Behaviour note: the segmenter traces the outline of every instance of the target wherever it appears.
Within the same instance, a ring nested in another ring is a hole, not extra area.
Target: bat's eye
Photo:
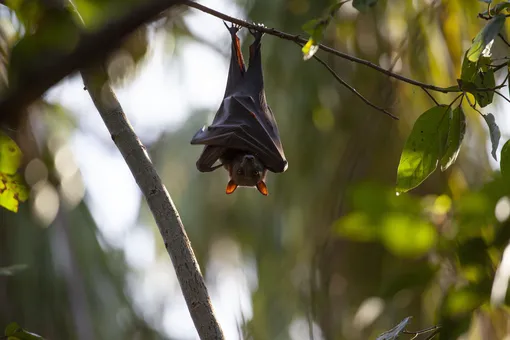
[[[243,170],[242,169],[238,169],[237,172],[238,175],[243,175]]]
[[[254,172],[253,170],[253,176],[258,176],[259,175],[259,171],[255,170]]]

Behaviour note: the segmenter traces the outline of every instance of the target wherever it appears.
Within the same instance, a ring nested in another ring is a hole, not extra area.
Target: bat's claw
[[[261,31],[251,27],[249,28],[248,28],[250,33],[257,39],[259,39],[263,36],[264,32]],[[260,23],[251,23],[255,26],[262,28],[266,28],[264,24]]]
[[[231,34],[235,34],[243,27],[239,25],[234,23],[230,23],[231,25],[229,26],[224,20],[223,22],[225,26],[229,31]]]

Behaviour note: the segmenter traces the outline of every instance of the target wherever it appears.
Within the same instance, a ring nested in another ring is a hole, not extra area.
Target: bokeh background
[[[495,289],[494,279],[510,235],[507,220],[510,208],[508,184],[499,179],[497,162],[491,159],[487,127],[478,113],[466,106],[468,128],[458,161],[447,172],[434,174],[412,193],[395,196],[396,171],[402,146],[416,118],[434,104],[421,89],[393,80],[373,70],[318,51],[319,55],[344,79],[373,102],[400,117],[398,122],[367,106],[337,82],[317,61],[304,61],[298,45],[266,35],[262,47],[267,100],[276,116],[289,166],[287,173],[268,176],[269,197],[264,197],[255,190],[242,188],[225,196],[226,172],[199,173],[194,166],[202,148],[188,144],[195,131],[211,121],[222,99],[230,56],[229,35],[220,19],[182,6],[139,30],[108,60],[108,71],[125,112],[148,151],[178,209],[207,283],[215,310],[228,339],[373,339],[408,316],[413,316],[409,329],[419,330],[439,323],[445,326],[440,339],[455,339],[466,333],[464,339],[505,339],[509,325],[504,299],[509,276],[503,276]],[[0,328],[12,321],[49,339],[198,339],[170,262],[153,219],[127,167],[97,113],[79,75],[68,76],[32,106],[24,128],[14,134],[27,159],[23,171],[31,190],[31,198],[17,214],[0,209],[0,267],[27,265],[13,276],[0,276]],[[361,14],[349,3],[343,6],[326,32],[325,44],[423,82],[443,86],[455,85],[465,50],[485,22],[476,16],[485,6],[477,0],[380,0],[372,10]],[[275,1],[202,0],[203,4],[224,13],[298,35],[304,23],[323,14],[331,1],[293,0]],[[136,1],[77,0],[73,2],[89,27],[98,27],[130,9]],[[1,5],[2,75],[9,67],[6,51],[27,31],[15,14]],[[483,111],[493,113],[502,131],[502,145],[510,132],[509,107],[499,97]],[[509,55],[506,47],[497,39],[492,50],[495,59]],[[241,38],[245,53],[252,38],[242,29]],[[448,104],[454,96],[433,93],[438,101]]]

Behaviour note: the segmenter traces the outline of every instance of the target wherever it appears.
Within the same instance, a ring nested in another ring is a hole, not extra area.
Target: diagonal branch
[[[191,316],[201,339],[224,339],[221,327],[215,317],[213,308],[202,276],[192,248],[177,210],[170,196],[162,182],[143,145],[135,133],[113,91],[109,84],[106,72],[101,67],[82,71],[83,81],[113,140],[124,158],[149,206],[160,232],[166,249],[170,257]]]
[[[507,47],[510,47],[510,44],[501,33],[498,33],[498,35],[502,41],[503,41],[506,46],[507,44]]]
[[[505,100],[510,103],[510,100],[498,91],[494,91],[494,93],[495,93],[501,97]]]
[[[102,66],[94,66],[80,71],[86,88],[90,95],[113,140],[123,157],[148,204],[160,232],[164,244],[175,270],[184,298],[200,339],[220,340],[225,339],[222,330],[215,316],[213,307],[206,286],[189,240],[177,210],[170,196],[149,157],[144,146],[137,136],[127,118],[108,81],[108,74]]]

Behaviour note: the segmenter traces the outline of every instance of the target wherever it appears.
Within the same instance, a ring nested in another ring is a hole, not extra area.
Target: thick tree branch
[[[106,72],[100,68],[96,69],[82,70],[83,81],[111,136],[126,162],[147,202],[161,234],[165,247],[171,259],[190,313],[198,333],[201,339],[224,339],[222,330],[216,319],[206,287],[190,243],[177,210],[170,196],[162,182],[143,145],[138,138],[124,113],[122,108],[108,82]]]
[[[166,249],[171,259],[178,280],[189,311],[200,339],[220,340],[225,339],[222,330],[215,316],[208,292],[198,264],[178,212],[168,192],[162,182],[143,145],[137,136],[127,118],[108,81],[108,76],[103,67],[93,67],[81,71],[83,81],[113,140],[121,153],[147,202],[158,227]]]

